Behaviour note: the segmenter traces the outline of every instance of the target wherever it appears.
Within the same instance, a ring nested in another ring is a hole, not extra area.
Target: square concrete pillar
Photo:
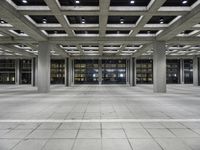
[[[135,58],[131,58],[130,61],[130,65],[128,66],[130,66],[129,70],[131,71],[129,71],[130,75],[129,82],[130,80],[130,86],[136,86],[136,59]]]
[[[198,58],[196,55],[193,59],[193,85],[195,86],[199,86],[199,69]]]
[[[67,70],[68,84],[66,85],[70,86],[73,85],[73,60],[70,58],[68,58],[68,60],[67,64],[68,62],[67,67],[68,65]]]
[[[36,77],[35,79],[36,73],[36,59],[34,58],[32,58],[31,67],[31,84],[32,86],[36,86]]]
[[[130,76],[129,72],[130,62],[129,61],[131,60],[127,59],[126,62],[126,84],[129,85],[130,81]]]
[[[99,85],[103,84],[102,83],[102,59],[99,59],[98,62],[98,68],[99,66],[98,71],[98,75]]]
[[[182,59],[180,59],[180,84],[184,84],[184,60]]]
[[[51,48],[49,43],[47,42],[40,42],[39,44],[38,51],[39,49],[38,54],[38,83],[37,81],[38,91],[40,93],[45,93],[49,92],[50,88],[50,50]]]
[[[64,78],[65,76],[65,80],[64,83],[65,81],[65,86],[68,86],[68,58],[66,58],[65,61],[65,73]]]
[[[16,59],[15,62],[15,84],[18,85],[20,84],[20,68],[19,59]]]
[[[153,51],[154,49],[153,58],[153,78],[154,84],[153,89],[155,93],[166,93],[166,49],[165,42],[163,41],[157,41],[153,43]]]

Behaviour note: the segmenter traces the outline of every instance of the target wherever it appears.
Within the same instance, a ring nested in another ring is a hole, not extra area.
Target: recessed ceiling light
[[[45,18],[44,17],[42,21],[44,25],[45,24],[47,23],[47,19]]]
[[[80,1],[79,0],[75,0],[76,5],[77,4],[80,4]]]
[[[29,2],[26,0],[22,0],[22,3],[27,4]]]
[[[122,18],[120,18],[120,23],[123,24],[124,23],[124,19]]]
[[[182,4],[187,4],[188,2],[188,0],[182,0]]]
[[[134,4],[135,2],[135,0],[131,0],[130,3],[130,4]]]
[[[164,18],[161,17],[160,19],[160,23],[163,24],[164,22]]]
[[[82,18],[81,21],[82,24],[85,24],[85,18]]]
[[[0,23],[3,24],[5,23],[5,21],[1,19],[0,18]]]

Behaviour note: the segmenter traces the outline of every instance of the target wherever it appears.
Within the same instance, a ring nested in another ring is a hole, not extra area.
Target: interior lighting
[[[160,18],[160,24],[163,24],[164,22],[164,18]]]
[[[22,3],[27,4],[29,2],[26,0],[22,0]]]
[[[86,24],[84,23],[86,22],[84,18],[82,18],[81,21],[82,24]]]
[[[5,21],[1,19],[0,18],[0,23],[3,24],[5,23]]]
[[[75,0],[76,5],[77,4],[80,4],[80,1],[79,0]]]
[[[135,2],[136,1],[132,0],[130,2],[130,4],[134,4]]]
[[[187,4],[188,2],[188,0],[182,0],[182,4]]]
[[[44,25],[45,24],[47,23],[47,19],[45,18],[44,17],[42,21]]]
[[[121,25],[122,24],[124,24],[124,19],[122,17],[120,20]]]

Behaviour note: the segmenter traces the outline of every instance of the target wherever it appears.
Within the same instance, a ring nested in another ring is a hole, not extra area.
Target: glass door
[[[102,83],[105,84],[126,84],[126,60],[116,59],[118,60],[102,60]]]
[[[184,83],[187,84],[192,84],[193,82],[193,60],[189,59],[185,60],[184,61]]]
[[[74,60],[74,83],[77,84],[98,84],[99,70],[98,60],[94,59],[96,60],[87,60],[89,59],[85,60],[84,59],[80,60]]]
[[[167,83],[172,84],[176,84],[180,83],[180,60],[167,60]]]
[[[31,60],[25,59],[21,60],[20,61],[20,65],[19,63],[20,67],[20,84],[31,84],[31,64],[32,64]]]
[[[137,72],[136,76],[136,80],[137,84],[152,84],[153,82],[153,60],[147,59],[143,59],[139,60],[140,59],[136,60],[137,65],[136,66],[136,72]]]
[[[51,62],[51,84],[64,84],[65,80],[65,60],[63,59],[52,59]]]
[[[4,59],[0,60],[0,84],[15,84],[15,60],[11,60]]]

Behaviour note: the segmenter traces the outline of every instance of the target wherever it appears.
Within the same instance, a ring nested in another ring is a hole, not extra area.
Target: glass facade
[[[126,60],[102,60],[102,84],[126,84]]]
[[[63,59],[52,59],[51,62],[51,84],[64,84],[65,82],[65,60]]]
[[[99,70],[98,60],[97,59],[91,60],[86,60],[82,59],[84,60],[74,60],[74,83],[77,84],[98,84]]]
[[[152,84],[153,82],[153,61],[149,59],[143,59],[139,60],[140,59],[136,60],[136,73],[137,71],[136,76],[136,80],[137,84]]]
[[[1,61],[0,59],[0,84],[15,84],[15,60],[2,59]]]
[[[31,69],[32,61],[27,59],[24,59],[19,61],[20,73],[20,84],[31,84]]]
[[[100,60],[96,59],[77,59],[73,61],[72,73],[71,77],[74,81],[75,84],[99,84],[99,75],[103,74],[102,75],[102,84],[126,84],[129,80],[130,76],[129,59],[104,59]],[[184,81],[185,84],[193,84],[193,59],[183,59],[183,63],[178,59],[167,59],[166,64],[167,65],[166,72],[166,79],[168,84],[180,84],[181,81]],[[137,84],[153,84],[153,59],[137,59],[136,64],[136,78]],[[17,61],[14,59],[0,59],[0,84],[15,84],[17,76],[16,65]],[[51,59],[51,72],[50,77],[51,84],[65,84],[65,78],[68,78],[68,75],[64,74],[68,72],[66,65],[67,65],[65,59]],[[19,59],[19,84],[31,84],[32,72],[32,59]],[[200,60],[198,60],[199,65],[200,67]],[[199,79],[200,78],[200,74],[198,74]],[[99,72],[100,69],[103,72]],[[181,71],[183,75],[181,77]],[[183,67],[183,72],[181,70]]]
[[[184,83],[187,84],[192,84],[193,82],[193,60],[189,59],[185,59],[187,60],[184,60]]]
[[[170,84],[176,84],[180,83],[180,60],[167,60],[167,72],[166,70],[167,74],[167,83]]]

